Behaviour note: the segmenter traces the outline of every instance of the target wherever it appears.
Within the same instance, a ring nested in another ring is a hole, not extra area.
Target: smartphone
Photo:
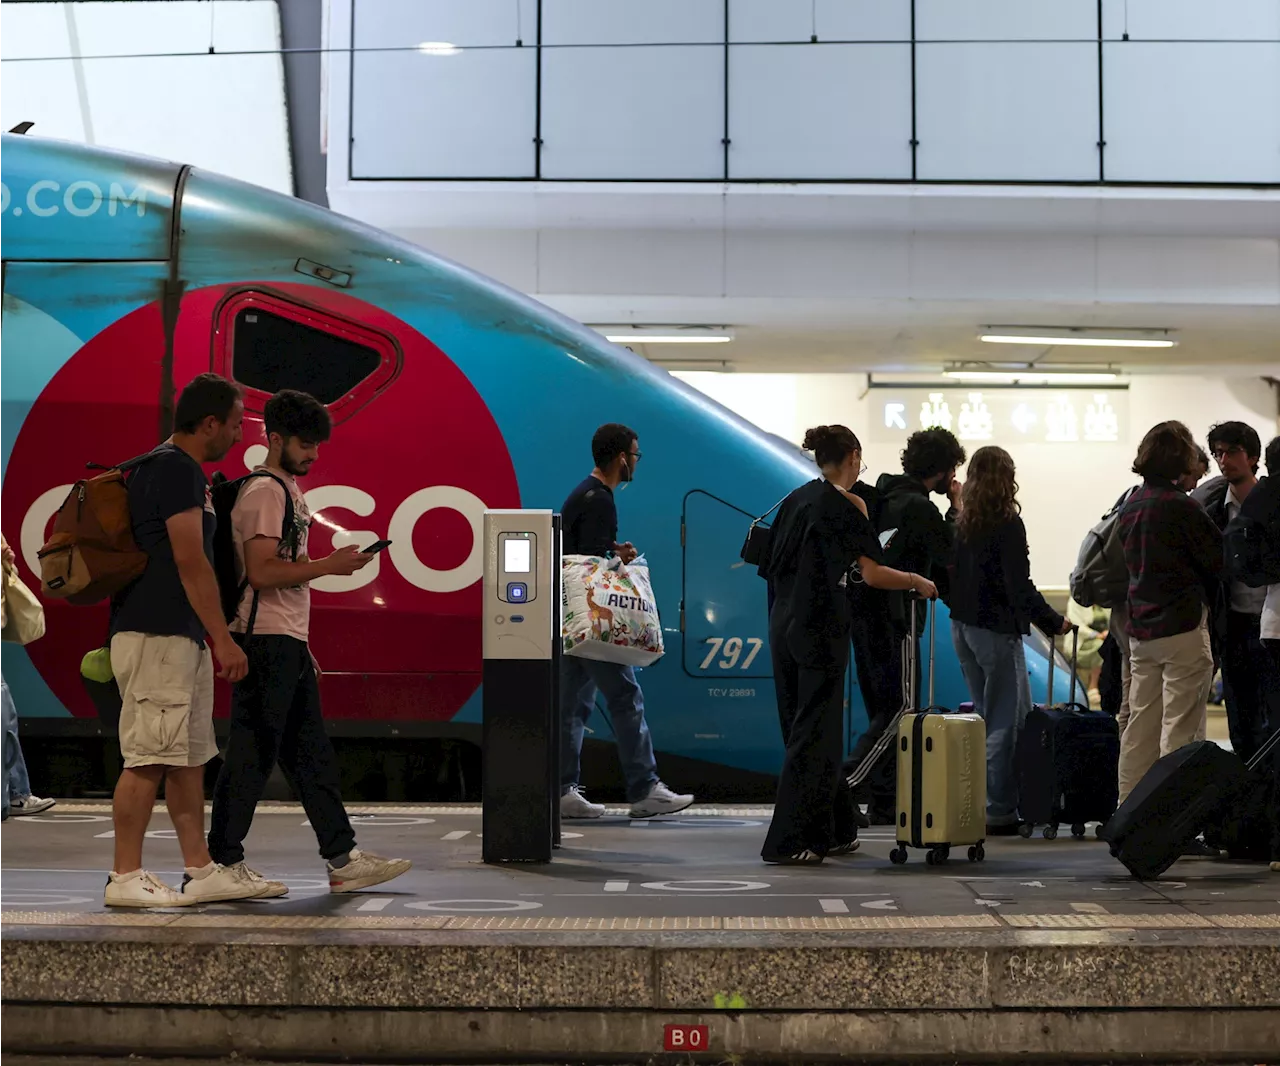
[[[371,554],[381,552],[392,543],[390,540],[380,540],[361,550],[361,554]]]

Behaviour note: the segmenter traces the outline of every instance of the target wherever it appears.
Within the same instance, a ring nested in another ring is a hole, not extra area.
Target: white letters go
[[[386,535],[394,543],[386,550],[396,568],[410,584],[429,592],[446,593],[464,590],[481,579],[484,502],[467,490],[452,486],[430,486],[411,494],[394,512]],[[454,510],[466,518],[471,528],[472,544],[467,558],[457,567],[441,571],[427,566],[415,554],[412,535],[420,519],[430,511],[442,508]],[[37,553],[44,543],[48,524],[73,486],[61,485],[44,492],[30,507],[22,523],[20,536],[22,557],[34,574],[40,573]],[[327,485],[306,492],[306,502],[313,515],[329,508],[340,508],[364,517],[372,513],[377,503],[371,495],[353,486]],[[312,581],[313,590],[334,593],[351,591],[371,583],[379,574],[380,555],[366,566],[350,576],[328,576]],[[318,517],[318,524],[331,529],[334,548],[353,543],[363,547],[381,538],[375,531],[347,529]]]

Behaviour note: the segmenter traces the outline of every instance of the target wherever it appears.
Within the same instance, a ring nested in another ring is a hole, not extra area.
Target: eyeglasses
[[[638,451],[626,453],[638,461],[642,458],[642,453]]]
[[[1226,456],[1231,455],[1243,454],[1244,448],[1238,445],[1214,448],[1211,453],[1215,460],[1220,461]]]

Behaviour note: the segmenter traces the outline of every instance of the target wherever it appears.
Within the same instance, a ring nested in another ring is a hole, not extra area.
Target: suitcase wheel
[[[1058,835],[1058,827],[1055,825],[1047,825],[1044,829],[1042,833],[1043,838],[1047,840],[1054,840]]]
[[[982,843],[973,846],[968,849],[968,858],[970,862],[982,862],[985,858],[985,850]]]
[[[1025,839],[1029,839],[1032,835],[1034,831],[1034,825],[1031,823],[1024,823],[1018,826],[1018,834]]]
[[[906,847],[899,846],[890,852],[889,858],[894,865],[901,865],[906,863],[908,855]]]
[[[950,847],[944,847],[931,848],[926,854],[926,863],[929,865],[940,865],[945,864],[948,860]]]
[[[1081,823],[1074,823],[1071,828],[1072,836],[1077,839],[1083,839],[1086,834],[1086,826]]]

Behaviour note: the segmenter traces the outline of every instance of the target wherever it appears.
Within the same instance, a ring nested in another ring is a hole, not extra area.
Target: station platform
[[[102,803],[67,802],[44,815],[10,820],[3,827],[3,1048],[6,1054],[149,1054],[375,1061],[648,1061],[668,1053],[714,1061],[920,1060],[1275,1061],[1280,1050],[1280,877],[1263,866],[1185,859],[1156,882],[1135,882],[1094,837],[989,841],[985,862],[927,866],[920,851],[901,867],[891,865],[892,827],[864,830],[861,851],[814,868],[766,867],[757,854],[771,813],[768,807],[699,806],[671,819],[630,820],[620,807],[599,821],[566,823],[564,844],[550,865],[487,866],[480,861],[480,808],[465,805],[352,807],[360,846],[416,862],[410,874],[361,894],[331,895],[305,816],[296,804],[263,804],[247,845],[250,864],[291,887],[285,898],[152,912],[107,911],[101,893],[111,859],[110,810]],[[171,883],[180,882],[179,855],[163,808],[156,809],[147,865]]]

